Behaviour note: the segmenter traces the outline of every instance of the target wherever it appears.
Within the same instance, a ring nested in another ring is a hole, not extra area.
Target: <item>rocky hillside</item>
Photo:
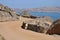
[[[17,20],[18,18],[15,11],[12,9],[8,7],[1,4],[0,5],[0,22],[4,21],[8,21]]]

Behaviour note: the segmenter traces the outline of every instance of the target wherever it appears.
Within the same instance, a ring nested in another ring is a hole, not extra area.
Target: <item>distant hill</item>
[[[40,8],[35,8],[23,9],[15,9],[16,11],[20,11],[20,12],[24,10],[32,12],[60,12],[60,7],[42,7]]]

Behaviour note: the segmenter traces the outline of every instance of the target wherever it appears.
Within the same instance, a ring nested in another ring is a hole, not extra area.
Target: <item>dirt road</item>
[[[60,40],[60,36],[56,37],[44,34],[38,33],[32,31],[21,29],[21,21],[11,21],[9,22],[0,22],[0,33],[3,37],[4,36],[5,39],[8,40]]]

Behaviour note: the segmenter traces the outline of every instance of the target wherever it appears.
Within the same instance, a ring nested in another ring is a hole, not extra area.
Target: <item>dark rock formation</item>
[[[17,20],[18,18],[15,11],[12,9],[8,7],[1,4],[0,5],[0,22],[6,21]]]
[[[28,16],[21,16],[27,18],[31,18],[34,19],[38,17],[34,16],[30,16],[32,15]]]
[[[21,27],[24,29],[33,31],[41,33],[44,33],[44,28],[36,25],[34,24],[28,24],[23,22],[23,25]]]
[[[60,19],[59,19],[55,21],[54,21],[52,25],[51,24],[51,28],[47,31],[47,34],[59,34],[60,36]]]
[[[46,18],[37,18],[37,19],[26,21],[24,21],[21,27],[24,29],[35,31],[35,32],[46,33],[47,31],[50,27],[50,26],[52,23],[53,22],[49,21],[49,18],[47,22]]]

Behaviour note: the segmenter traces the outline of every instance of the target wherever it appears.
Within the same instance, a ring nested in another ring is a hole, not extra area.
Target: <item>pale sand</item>
[[[31,31],[22,29],[21,26],[22,22],[20,21],[12,21],[8,22],[0,22],[0,33],[3,37],[4,36],[5,39],[8,40],[60,40],[60,36],[56,36],[56,37],[49,35],[44,34]]]

